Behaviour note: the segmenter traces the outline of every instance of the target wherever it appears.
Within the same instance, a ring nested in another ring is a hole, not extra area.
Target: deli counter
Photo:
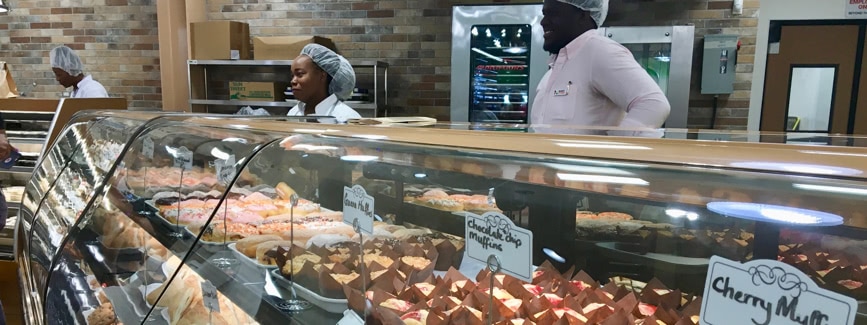
[[[856,321],[855,302],[867,301],[867,287],[863,286],[867,264],[867,213],[862,209],[867,186],[867,149],[852,147],[468,131],[446,129],[313,124],[265,119],[125,112],[87,112],[74,117],[37,167],[26,187],[19,220],[16,252],[28,324],[51,324],[341,324],[698,324],[701,314],[725,312],[723,303],[706,303],[709,267],[720,257],[736,265],[764,260],[782,262],[784,272],[803,274],[816,287],[854,302],[845,314],[824,315],[850,324]],[[796,317],[793,305],[788,306],[780,317]],[[498,249],[487,260],[478,258],[480,247],[486,253]],[[358,220],[366,217],[373,219],[369,230]],[[810,314],[809,306],[801,306],[796,312]],[[759,214],[737,212],[757,207]]]

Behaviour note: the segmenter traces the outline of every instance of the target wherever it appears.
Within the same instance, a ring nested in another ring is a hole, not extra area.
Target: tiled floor
[[[17,268],[16,264],[12,262],[0,261],[0,301],[2,303],[8,325],[22,325],[23,321],[20,297],[20,292],[17,277]]]

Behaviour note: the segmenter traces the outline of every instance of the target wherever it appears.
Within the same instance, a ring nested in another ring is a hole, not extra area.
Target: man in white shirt
[[[659,128],[667,118],[670,111],[669,102],[660,88],[643,68],[636,61],[630,51],[621,45],[599,34],[596,29],[602,24],[607,14],[608,0],[544,0],[543,11],[544,49],[552,54],[548,64],[550,68],[540,82],[531,111],[531,124],[630,128],[635,129]],[[604,131],[591,131],[595,134],[604,134]],[[637,134],[633,133],[608,132],[622,134]]]
[[[51,50],[50,55],[50,62],[57,81],[65,88],[73,87],[72,98],[99,98],[108,97],[107,92],[103,85],[96,81],[89,75],[84,75],[82,62],[80,58],[71,48],[64,46],[60,46]]]

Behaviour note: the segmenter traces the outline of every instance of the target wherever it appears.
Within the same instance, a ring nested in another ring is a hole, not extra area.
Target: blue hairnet
[[[334,94],[340,100],[346,100],[350,98],[355,87],[356,78],[354,70],[349,62],[343,57],[324,46],[317,44],[308,44],[302,49],[301,54],[309,57],[332,78],[330,85],[328,90],[329,94]]]
[[[50,52],[50,63],[52,68],[59,68],[65,71],[72,76],[77,76],[83,74],[83,65],[79,56],[70,48],[66,46],[60,46],[52,49]]]
[[[576,7],[589,13],[594,21],[596,22],[597,27],[601,27],[607,16],[608,10],[609,0],[558,0],[558,1],[575,6]]]

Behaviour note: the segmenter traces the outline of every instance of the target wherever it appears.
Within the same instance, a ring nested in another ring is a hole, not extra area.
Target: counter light
[[[645,186],[650,184],[643,179],[632,177],[621,177],[613,176],[593,175],[581,174],[561,173],[557,173],[557,177],[562,180],[567,181],[595,182],[600,183],[626,184],[631,185],[640,185]]]
[[[247,144],[249,142],[245,139],[241,138],[229,137],[231,138],[226,138],[221,141],[226,142],[235,142],[243,144]]]
[[[565,263],[566,259],[564,258],[556,252],[551,249],[546,247],[542,249],[543,253],[547,255],[551,259],[560,263]]]
[[[735,202],[712,202],[707,204],[707,208],[711,211],[727,216],[756,221],[787,225],[824,226],[833,226],[843,224],[843,219],[841,216],[824,212],[783,206],[751,203]]]
[[[222,150],[219,149],[221,148],[213,147],[210,153],[212,157],[219,159],[226,160],[230,157],[230,154]]]
[[[615,168],[606,167],[584,166],[568,165],[564,164],[544,163],[544,165],[556,170],[575,173],[598,174],[616,175],[623,176],[631,176],[635,174],[621,169]]]
[[[348,156],[343,156],[342,155],[341,160],[345,161],[354,162],[366,162],[375,161],[379,159],[380,158],[376,156],[362,155],[346,155]]]
[[[352,137],[356,138],[360,138],[372,140],[383,140],[388,138],[387,136],[379,135],[353,135]]]
[[[809,184],[793,184],[793,187],[804,190],[813,191],[817,191],[835,193],[867,196],[867,189],[836,186],[817,185]]]
[[[414,174],[414,177],[421,179],[421,178],[425,178],[428,176],[424,173],[418,173]]]
[[[807,174],[830,175],[858,175],[862,174],[862,171],[850,168],[810,164],[788,163],[758,162],[737,162],[730,165],[734,167],[753,169],[761,169],[786,172]]]

